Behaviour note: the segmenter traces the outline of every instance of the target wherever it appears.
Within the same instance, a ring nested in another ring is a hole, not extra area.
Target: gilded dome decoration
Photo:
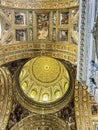
[[[67,89],[68,91],[70,79],[69,74],[67,70],[64,65],[57,60],[49,57],[41,56],[43,57],[38,57],[31,60],[26,63],[23,67],[20,73],[19,78],[19,82],[22,90],[27,97],[35,101],[35,102],[44,103],[49,103],[54,102],[64,96],[65,93],[66,95]]]
[[[27,109],[31,111],[36,113],[43,114],[53,113],[61,109],[67,105],[70,102],[73,95],[74,85],[74,77],[73,75],[71,66],[65,61],[63,61],[63,62],[54,58],[46,56],[38,56],[40,57],[33,58],[25,63],[22,67],[19,68],[15,75],[13,86],[14,92],[18,101]]]

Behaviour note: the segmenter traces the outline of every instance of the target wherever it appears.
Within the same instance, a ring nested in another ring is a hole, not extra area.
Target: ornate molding
[[[80,0],[80,7],[79,16],[80,14],[79,19],[79,36],[78,51],[78,65],[77,70],[78,68],[77,73],[77,79],[80,81],[84,81],[84,63],[87,61],[84,61],[85,57],[85,39],[86,25],[86,1],[84,0]]]
[[[83,86],[82,84],[77,81],[76,80],[75,87],[75,91],[74,95],[75,101],[74,99],[75,107],[75,114],[76,120],[77,130],[79,129],[80,130],[86,130],[91,129],[91,130],[93,129],[92,124],[93,126],[91,116],[91,109],[89,99],[89,94],[87,92],[87,86]]]
[[[98,1],[96,1],[96,6],[95,17],[96,15],[95,20],[95,24],[93,30],[94,44],[93,42],[94,46],[94,56],[92,70],[93,71],[92,75],[96,83],[96,84],[98,88]]]
[[[89,86],[90,81],[90,77],[92,73],[91,70],[91,63],[90,65],[91,60],[93,60],[94,53],[93,48],[94,47],[93,44],[93,40],[92,31],[94,23],[95,11],[95,0],[90,0],[92,1],[86,0],[88,1],[84,0],[80,0],[80,12],[79,27],[80,31],[79,29],[79,40],[78,55],[78,60],[77,75],[77,79],[84,84]]]
[[[74,7],[78,7],[79,5],[78,1],[75,2],[73,1],[68,2],[67,0],[65,1],[51,2],[53,1],[49,2],[45,1],[47,2],[25,2],[25,5],[24,2],[15,2],[17,1],[13,2],[9,0],[10,1],[2,0],[1,1],[1,7],[13,8],[18,9],[35,9],[33,10],[40,9],[46,9],[47,6],[47,9],[65,9]]]
[[[0,47],[0,65],[2,65],[6,63],[20,59],[29,58],[37,56],[45,55],[47,56],[51,56],[51,57],[63,59],[72,63],[72,64],[76,64],[77,58],[77,47],[76,45],[66,44],[61,43],[63,44],[58,43],[60,44],[58,44],[54,43],[56,44],[50,43],[37,43],[35,44],[31,43],[25,44],[27,43],[18,43],[20,44],[16,43],[18,44],[14,44],[3,46]]]
[[[51,129],[62,130],[66,130],[64,129],[70,130],[69,126],[62,120],[59,118],[55,116],[51,115],[37,115],[33,116],[29,116],[25,118],[18,123],[13,127],[12,126],[11,130],[16,130],[16,129],[20,130],[35,129],[39,129],[37,128],[41,129],[45,129],[47,127]]]
[[[8,70],[8,69],[4,67],[0,67],[0,130],[5,130],[7,125],[8,119],[10,114],[12,102],[12,82],[11,75]]]
[[[2,9],[0,9],[0,16],[2,20],[2,22],[1,22],[1,26],[2,27],[0,31],[1,31],[2,34],[2,37],[1,39],[0,42],[2,42],[0,43],[2,45],[2,44],[6,44],[6,41],[9,40],[10,37],[13,37],[13,33],[14,31],[13,31],[13,24],[10,18],[6,15],[6,13],[4,13]],[[8,30],[4,30],[5,27],[5,23],[9,25],[9,29]],[[6,32],[4,33],[4,31]],[[2,31],[1,30],[2,30]],[[12,38],[13,39],[13,38]]]

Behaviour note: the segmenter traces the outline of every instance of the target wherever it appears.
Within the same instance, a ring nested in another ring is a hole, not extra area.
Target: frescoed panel
[[[17,29],[16,32],[16,41],[26,41],[27,39],[27,29]]]
[[[69,12],[61,12],[60,15],[60,25],[64,25],[69,23],[68,22]]]
[[[17,24],[20,25],[18,24],[25,25],[26,23],[26,13],[25,12],[15,11],[15,24]]]
[[[37,39],[40,40],[47,40],[49,37],[49,13],[40,13],[42,14],[37,14]]]
[[[68,30],[60,30],[59,33],[59,40],[62,41],[68,41]]]

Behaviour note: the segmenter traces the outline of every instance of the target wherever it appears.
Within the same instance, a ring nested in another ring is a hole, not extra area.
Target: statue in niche
[[[49,14],[38,14],[37,17],[37,31],[38,29],[37,33],[38,32],[37,36],[39,40],[46,40],[48,38],[49,30]]]
[[[69,12],[64,12],[60,13],[60,25],[68,24],[68,20]]]

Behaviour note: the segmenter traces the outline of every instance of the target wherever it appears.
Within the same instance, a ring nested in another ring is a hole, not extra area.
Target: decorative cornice
[[[67,8],[78,7],[79,6],[78,2],[68,2],[67,0],[65,1],[51,2],[53,1],[49,2],[45,1],[47,2],[25,2],[25,4],[22,2],[18,2],[14,1],[14,2],[11,1],[1,0],[1,6],[4,7],[10,8],[21,9],[35,9],[33,10],[38,9],[63,9]]]
[[[0,65],[2,65],[9,62],[21,59],[34,57],[37,56],[42,56],[40,55],[55,57],[53,58],[58,58],[63,59],[72,63],[72,64],[76,64],[77,58],[77,47],[76,45],[59,43],[55,44],[51,43],[26,43],[28,44],[24,43],[15,43],[17,44],[4,45],[0,47]]]
[[[94,23],[95,11],[95,0],[90,0],[92,1],[86,0],[88,1],[84,0],[80,0],[80,11],[79,28],[79,38],[78,55],[78,60],[77,75],[77,79],[84,84],[89,86],[90,79],[89,79],[92,72],[91,71],[91,67],[90,63],[92,59],[93,61],[94,53],[93,48],[94,48],[93,44],[94,40],[93,41],[92,31]]]
[[[91,112],[91,108],[89,100],[89,94],[87,92],[87,86],[82,85],[80,82],[76,81],[75,86],[75,91],[74,95],[75,101],[74,99],[75,105],[75,114],[76,120],[77,130],[85,130],[92,129],[90,130],[94,129],[92,127],[93,123],[92,125]]]
[[[77,73],[77,79],[82,82],[84,78],[84,70],[83,72],[84,68],[84,63],[87,61],[84,61],[85,57],[85,41],[86,27],[86,12],[87,14],[86,9],[86,1],[84,0],[80,0],[80,10],[79,15],[80,13],[79,22],[79,36],[78,51],[78,66],[77,70],[78,68]]]

